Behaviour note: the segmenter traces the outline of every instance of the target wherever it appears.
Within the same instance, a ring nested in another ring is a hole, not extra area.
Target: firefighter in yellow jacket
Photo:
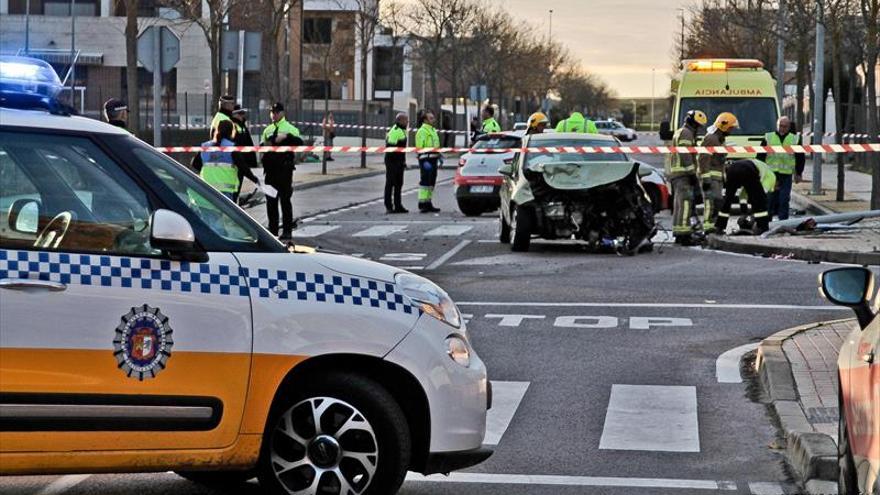
[[[695,207],[700,183],[697,176],[697,164],[696,155],[692,153],[679,153],[670,155],[668,172],[668,176],[671,182],[674,200],[673,209],[673,235],[677,244],[688,245],[694,245],[694,231],[690,221]],[[699,128],[707,124],[708,119],[704,112],[697,110],[691,110],[686,114],[683,126],[676,131],[673,140],[673,146],[697,146],[697,135]]]

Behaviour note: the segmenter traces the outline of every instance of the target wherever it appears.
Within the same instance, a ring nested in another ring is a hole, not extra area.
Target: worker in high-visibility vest
[[[501,128],[499,124],[494,118],[495,110],[493,106],[487,105],[482,111],[482,119],[481,131],[483,134],[496,133],[501,132]]]
[[[420,179],[418,195],[418,205],[421,213],[439,212],[441,210],[435,207],[432,202],[434,188],[436,183],[441,156],[440,152],[432,151],[420,152],[418,156],[420,171]],[[429,110],[424,112],[421,125],[416,134],[416,148],[435,149],[440,147],[439,135],[434,127],[435,119],[434,113]]]
[[[193,167],[204,181],[234,201],[239,188],[240,182],[239,174],[259,184],[259,180],[247,166],[242,162],[237,154],[229,151],[202,151],[194,157],[192,163]],[[213,139],[202,143],[202,147],[235,146],[234,139],[235,132],[232,121],[221,121],[215,130]]]
[[[723,191],[723,180],[724,166],[727,154],[722,152],[714,153],[699,153],[698,158],[698,172],[702,185],[704,213],[704,221],[703,226],[704,232],[709,233],[714,231],[719,212],[724,200]],[[723,147],[727,136],[738,127],[738,121],[735,115],[729,112],[723,112],[716,117],[713,125],[707,129],[707,133],[700,146],[709,147]]]
[[[775,215],[781,220],[789,219],[791,193],[793,182],[800,182],[805,166],[805,153],[759,153],[756,158],[763,161],[775,172],[778,186],[776,191],[770,194],[768,210],[771,218]],[[778,118],[776,131],[765,134],[760,146],[792,146],[801,145],[801,136],[794,131],[791,121],[787,116]]]
[[[211,124],[210,131],[211,136],[213,136],[219,122],[224,121],[231,121],[235,105],[235,101],[234,97],[228,95],[224,95],[219,98],[218,105],[218,110],[213,117]]]
[[[767,209],[767,196],[776,189],[776,175],[768,165],[757,159],[742,159],[734,161],[727,162],[724,168],[724,184],[725,192],[724,201],[717,218],[715,226],[717,233],[721,234],[725,233],[730,215],[731,206],[736,199],[738,190],[743,189],[745,193],[755,221],[755,227],[752,232],[755,236],[769,230],[769,215]]]
[[[563,120],[558,123],[555,129],[556,133],[571,132],[576,133],[599,134],[598,129],[594,121],[585,118],[581,112],[573,111],[568,118]]]
[[[293,217],[293,206],[292,202],[293,186],[293,173],[295,169],[295,152],[264,152],[261,157],[266,183],[278,191],[275,197],[267,196],[267,208],[268,230],[274,235],[278,235],[280,240],[287,240],[292,238],[292,232],[298,223]],[[272,105],[270,109],[270,116],[272,123],[265,128],[261,137],[261,146],[298,146],[303,144],[299,129],[285,119],[285,107],[279,102]],[[279,235],[279,207],[281,211],[281,231]]]
[[[398,214],[409,213],[402,205],[402,189],[406,167],[406,154],[402,152],[386,152],[384,159],[386,170],[386,179],[384,191],[384,202],[387,214]],[[386,147],[407,147],[407,130],[409,121],[407,113],[398,113],[395,119],[395,123],[386,135]]]
[[[697,162],[695,153],[678,153],[669,155],[667,162],[667,175],[671,183],[673,194],[673,235],[676,243],[683,245],[694,245],[694,230],[690,220],[693,215],[700,188],[700,183],[697,173]],[[708,119],[705,113],[699,110],[690,110],[685,117],[684,125],[677,130],[673,138],[673,146],[690,147],[696,146],[699,128],[707,124]]]

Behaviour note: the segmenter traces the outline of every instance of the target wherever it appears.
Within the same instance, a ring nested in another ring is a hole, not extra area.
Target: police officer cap
[[[279,112],[284,112],[285,110],[283,104],[279,103],[276,103],[271,106],[270,111],[278,113]]]
[[[127,109],[127,104],[120,100],[115,98],[111,98],[105,102],[104,107],[105,111],[113,113],[119,112]]]
[[[221,103],[234,103],[236,99],[232,96],[228,95],[222,95],[219,99],[220,104]]]
[[[237,104],[236,104],[233,109],[232,113],[236,115],[242,115],[247,113],[247,110],[241,107],[241,105]]]

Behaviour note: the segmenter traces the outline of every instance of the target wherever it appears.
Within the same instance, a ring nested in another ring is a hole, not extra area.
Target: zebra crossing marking
[[[483,444],[492,445],[499,444],[504,434],[508,428],[518,408],[522,401],[531,382],[501,381],[492,381],[492,407],[487,413],[486,435]]]
[[[394,224],[392,225],[379,225],[370,227],[354,234],[353,237],[384,237],[407,230],[407,225]]]
[[[458,236],[470,231],[473,227],[468,225],[448,224],[433,229],[423,234],[426,236]]]
[[[293,232],[294,237],[301,238],[314,238],[335,230],[340,227],[337,225],[308,225],[298,229]]]
[[[615,384],[612,388],[599,448],[603,450],[629,450],[675,452],[700,452],[699,429],[697,409],[696,386],[621,385]]]

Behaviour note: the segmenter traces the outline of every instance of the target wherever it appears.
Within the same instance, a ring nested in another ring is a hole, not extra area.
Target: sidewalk
[[[880,265],[880,221],[866,221],[857,224],[858,230],[790,235],[782,234],[767,238],[751,236],[711,236],[709,244],[712,248],[736,253],[787,259],[797,259],[814,262],[828,262],[865,265]],[[812,167],[808,162],[804,175],[804,181],[794,186],[792,201],[792,208],[807,210],[806,217],[836,213],[869,210],[872,176],[847,169],[845,177],[846,192],[845,201],[835,202],[837,164],[825,164],[822,170],[823,196],[813,196],[808,194],[811,188]]]
[[[838,386],[837,365],[838,351],[845,338],[857,325],[854,319],[850,319],[808,325],[782,331],[764,340],[760,345],[756,364],[763,387],[778,417],[782,433],[786,440],[786,452],[788,459],[809,493],[836,493],[837,467]]]

